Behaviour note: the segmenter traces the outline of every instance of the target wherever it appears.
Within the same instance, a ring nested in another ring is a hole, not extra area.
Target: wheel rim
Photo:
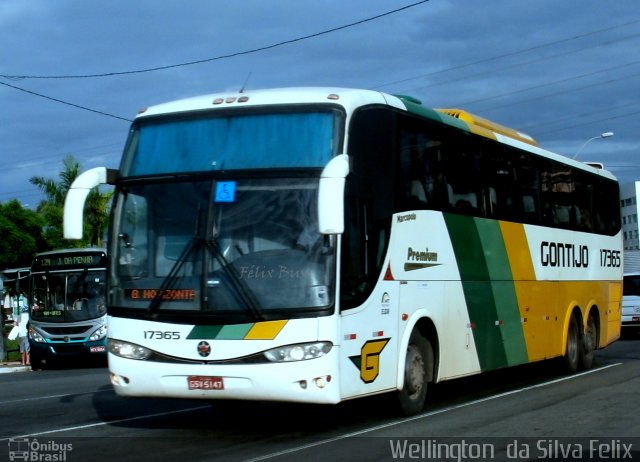
[[[587,329],[585,333],[585,337],[584,344],[586,352],[587,354],[595,350],[597,343],[597,333],[596,329],[595,322],[591,316],[588,322]]]
[[[424,359],[417,348],[413,345],[409,345],[407,352],[407,356],[405,364],[405,390],[410,398],[414,398],[420,394],[424,385],[426,376],[425,371]]]

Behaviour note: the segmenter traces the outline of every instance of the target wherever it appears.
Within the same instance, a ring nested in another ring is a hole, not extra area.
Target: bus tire
[[[580,337],[579,326],[575,316],[572,316],[568,327],[567,336],[566,351],[564,357],[565,369],[570,373],[575,373],[578,369],[580,358],[580,353],[581,349],[580,344]]]
[[[432,348],[430,342],[415,329],[411,335],[407,349],[404,370],[404,380],[403,387],[397,394],[399,409],[403,415],[408,416],[414,415],[422,411],[424,407],[426,399],[430,368],[432,367]]]
[[[580,354],[580,365],[584,370],[590,369],[593,365],[595,351],[598,347],[598,330],[595,316],[590,313],[587,320],[587,324],[585,332],[582,338]]]
[[[44,369],[43,362],[41,358],[39,356],[31,354],[30,357],[30,365],[32,370],[35,371]]]

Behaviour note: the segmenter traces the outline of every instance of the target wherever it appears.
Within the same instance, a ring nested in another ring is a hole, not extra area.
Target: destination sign
[[[33,261],[32,270],[33,272],[41,271],[94,267],[106,267],[106,255],[103,251],[98,253],[66,253],[36,256]]]
[[[192,301],[196,299],[197,290],[193,289],[162,289],[164,290],[156,289],[127,289],[125,292],[128,298],[133,301],[141,301],[159,299],[165,301]]]

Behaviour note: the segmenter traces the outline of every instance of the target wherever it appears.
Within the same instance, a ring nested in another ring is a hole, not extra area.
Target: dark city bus
[[[104,249],[88,248],[90,249],[68,249],[41,253],[35,256],[31,267],[30,280],[30,325],[29,330],[30,356],[32,369],[36,370],[55,363],[61,365],[71,359],[98,359],[101,363],[106,361],[106,320],[105,285],[107,256]]]

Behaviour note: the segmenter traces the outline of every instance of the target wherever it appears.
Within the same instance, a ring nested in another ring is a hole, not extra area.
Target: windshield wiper
[[[189,241],[178,258],[151,301],[149,305],[149,313],[153,313],[158,310],[163,300],[163,295],[167,289],[171,287],[178,278],[179,273],[191,254],[196,254],[198,250],[204,245],[204,239],[198,236],[193,236]]]
[[[190,261],[195,260],[190,258],[191,255],[196,255],[199,250],[204,246],[212,250],[214,257],[230,280],[233,288],[240,298],[247,312],[256,320],[264,320],[259,303],[252,291],[240,277],[235,268],[228,261],[222,253],[215,237],[206,240],[200,236],[198,232],[201,214],[201,210],[199,205],[197,218],[195,226],[195,232],[177,259],[155,295],[151,301],[148,310],[149,314],[154,314],[158,311],[163,299],[164,292],[171,287],[179,277],[179,274],[185,264]],[[206,272],[203,272],[202,278],[207,278]]]
[[[259,302],[252,291],[240,277],[236,269],[225,257],[218,244],[217,238],[213,237],[206,242],[207,248],[211,249],[215,258],[222,269],[229,278],[234,289],[240,298],[246,309],[256,320],[264,320],[264,316],[261,310]]]
[[[199,234],[200,223],[201,219],[201,204],[198,204],[196,220],[195,221],[194,234],[185,247],[179,256],[161,285],[157,292],[154,296],[149,305],[149,313],[155,313],[159,308],[163,300],[163,295],[175,282],[178,278],[179,273],[187,261],[187,258],[192,254],[196,254],[199,249],[204,245],[204,240]]]

